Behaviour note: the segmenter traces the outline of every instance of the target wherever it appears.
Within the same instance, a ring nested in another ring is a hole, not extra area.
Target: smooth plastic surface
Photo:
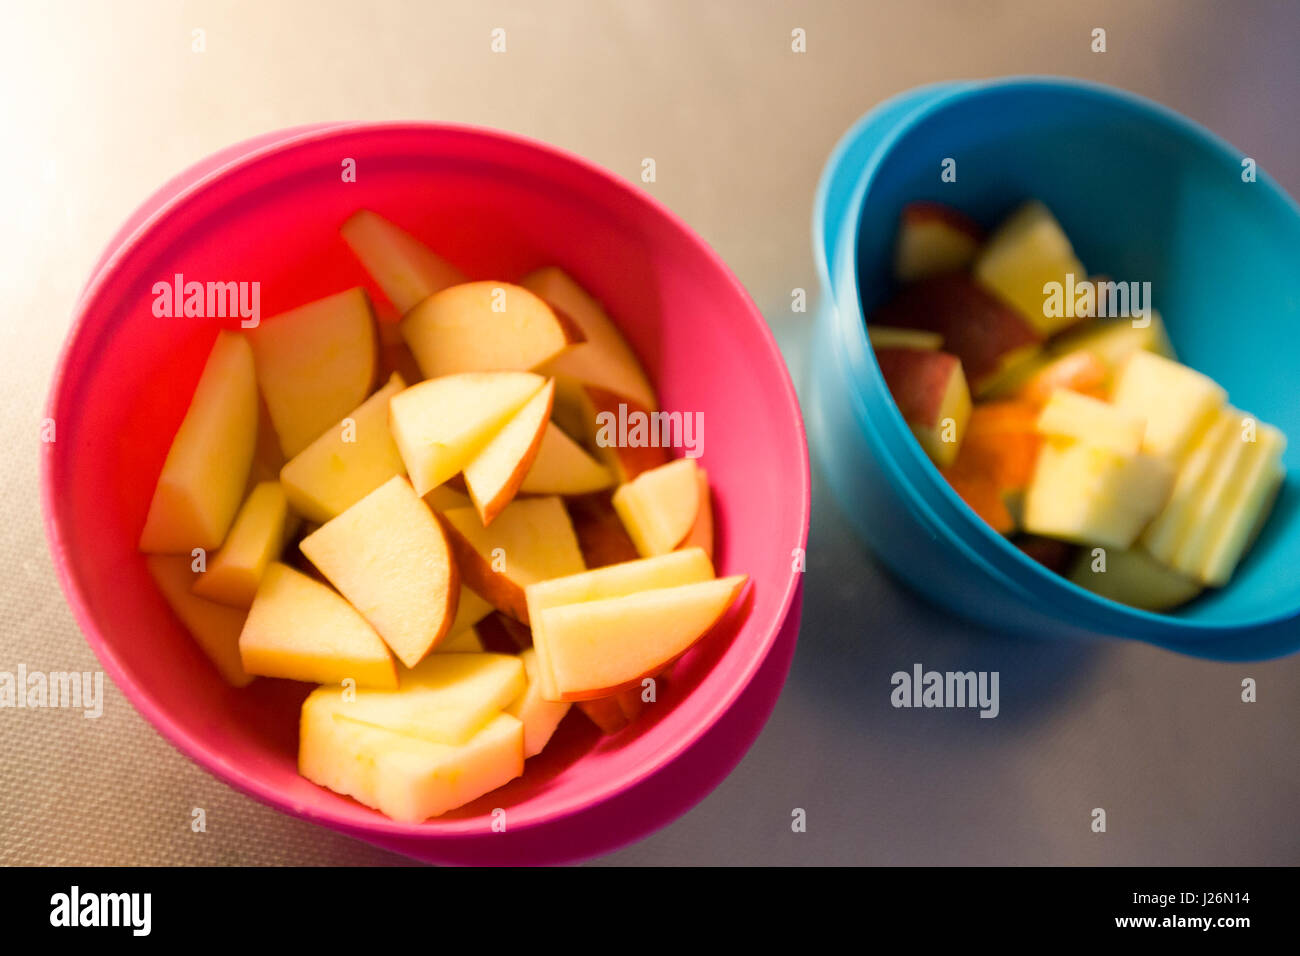
[[[635,839],[689,808],[717,784],[749,747],[779,694],[798,627],[797,575],[790,552],[806,545],[810,497],[806,446],[797,401],[775,342],[750,298],[714,253],[670,213],[622,179],[549,147],[495,131],[425,124],[359,124],[285,132],[227,150],[166,185],[124,228],[85,291],[52,387],[48,414],[57,421],[58,441],[43,447],[43,497],[54,564],[83,632],[110,674],[137,708],[177,746],[221,778],[269,804],[425,860],[442,862],[538,863],[590,856]],[[369,279],[336,234],[341,221],[359,207],[373,208],[425,240],[475,278],[515,279],[539,265],[557,263],[605,302],[645,362],[667,409],[704,413],[704,458],[714,488],[719,573],[748,572],[754,581],[740,607],[677,665],[654,707],[625,732],[603,739],[577,713],[568,717],[546,753],[529,761],[526,776],[465,809],[420,825],[401,824],[301,779],[296,772],[297,709],[309,686],[263,679],[244,692],[226,688],[160,599],[135,545],[158,470],[218,327],[237,327],[237,320],[154,318],[152,285],[180,273],[192,281],[260,281],[263,316]],[[491,810],[506,809],[507,833],[491,832]],[[357,182],[341,181],[342,158],[357,161]]]
[[[1295,291],[1295,250],[1300,247],[1300,209],[1260,170],[1257,182],[1242,182],[1242,154],[1189,121],[1149,101],[1095,85],[1046,78],[924,88],[891,101],[881,122],[865,119],[836,151],[823,176],[813,235],[830,282],[815,332],[809,420],[815,447],[840,505],[866,542],[904,581],[941,604],[996,629],[1047,637],[1110,635],[1141,639],[1200,657],[1257,660],[1300,649],[1300,406],[1294,386],[1300,355],[1294,332],[1300,307]],[[981,521],[952,491],[912,438],[885,387],[865,333],[865,316],[891,293],[890,260],[899,211],[910,200],[948,202],[990,226],[1022,199],[1040,197],[1056,213],[1088,269],[1123,280],[1148,281],[1180,358],[1226,385],[1234,404],[1280,427],[1292,438],[1284,460],[1290,474],[1264,533],[1227,587],[1168,615],[1143,612],[1097,597],[1039,566]],[[957,182],[940,181],[941,162],[950,156],[957,161]]]

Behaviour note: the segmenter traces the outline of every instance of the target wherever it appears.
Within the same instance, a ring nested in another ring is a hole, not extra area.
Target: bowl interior
[[[230,782],[269,802],[359,833],[451,836],[488,833],[492,808],[507,807],[511,829],[558,818],[619,792],[676,756],[714,722],[754,675],[785,617],[795,586],[790,553],[805,543],[809,494],[806,449],[797,405],[780,354],[750,298],[706,246],[663,209],[608,173],[537,144],[488,131],[408,124],[315,131],[261,150],[210,177],[151,219],[91,285],[54,386],[50,413],[57,423],[57,442],[44,446],[47,521],[61,578],[89,641],[136,706],[181,748]],[[244,691],[227,689],[162,602],[135,547],[157,475],[218,327],[237,327],[237,320],[153,317],[151,287],[180,273],[188,280],[259,281],[263,316],[369,280],[336,233],[344,218],[364,206],[392,219],[459,265],[470,277],[514,280],[540,265],[558,264],[605,303],[645,362],[666,409],[703,413],[705,466],[714,489],[719,573],[748,572],[753,582],[747,601],[677,666],[648,715],[618,735],[603,739],[575,712],[543,755],[530,760],[524,777],[459,812],[416,826],[400,824],[301,779],[296,772],[297,709],[309,686],[263,678]],[[343,182],[339,172],[344,159],[356,160],[356,182]]]
[[[1153,304],[1163,317],[1179,358],[1225,385],[1233,405],[1279,427],[1292,438],[1284,459],[1289,475],[1265,530],[1228,585],[1172,613],[1187,624],[1236,627],[1300,614],[1300,491],[1300,408],[1294,384],[1298,353],[1293,336],[1300,304],[1294,283],[1296,249],[1300,247],[1300,211],[1261,171],[1256,182],[1243,181],[1242,155],[1169,112],[1139,99],[1083,85],[1027,81],[960,92],[936,105],[900,131],[881,161],[867,192],[858,227],[858,282],[866,315],[892,293],[891,254],[899,212],[908,201],[933,200],[951,204],[991,227],[1022,199],[1040,198],[1055,212],[1088,270],[1126,281],[1150,281]],[[1016,554],[1025,578],[1085,593]],[[984,526],[985,547],[1007,553],[1017,549]],[[941,165],[947,157],[956,160],[956,182],[941,182]],[[931,468],[937,493],[955,504],[959,500]],[[912,441],[911,458],[925,458]]]

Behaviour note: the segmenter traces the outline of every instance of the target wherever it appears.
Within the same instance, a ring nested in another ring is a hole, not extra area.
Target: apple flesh
[[[240,506],[247,481],[257,438],[258,404],[253,355],[246,340],[231,332],[219,332],[185,415],[175,435],[159,475],[139,543],[144,552],[189,554],[194,548],[215,549],[221,545]]]
[[[1065,303],[1059,316],[1048,315],[1045,285],[1054,282],[1065,286],[1067,274],[1079,281],[1088,276],[1063,229],[1048,208],[1037,200],[1022,205],[1007,218],[990,237],[978,255],[973,268],[974,278],[996,296],[1009,304],[1042,336],[1049,336],[1076,321],[1073,302]]]
[[[1090,550],[1081,551],[1067,576],[1074,583],[1103,597],[1134,607],[1151,611],[1167,611],[1186,603],[1198,595],[1203,589],[1198,581],[1169,568],[1155,559],[1138,544],[1129,549],[1113,549],[1106,552],[1103,565],[1099,557],[1094,557]]]
[[[245,670],[240,656],[239,639],[247,615],[245,611],[196,596],[191,592],[197,576],[191,566],[191,558],[184,555],[148,555],[145,563],[166,602],[226,682],[233,687],[245,687],[255,678]]]
[[[550,421],[546,427],[536,456],[518,491],[528,494],[552,494],[569,496],[589,494],[611,487],[614,482],[614,475],[610,468],[596,460],[554,423]]]
[[[262,576],[270,562],[278,557],[294,527],[285,495],[278,482],[269,481],[258,484],[244,503],[226,540],[195,583],[193,589],[195,595],[243,609],[250,607]]]
[[[524,666],[527,679],[527,687],[505,711],[518,719],[524,724],[524,758],[533,756],[541,752],[571,707],[571,703],[549,701],[542,697],[536,651],[530,646],[522,651],[519,657]]]
[[[695,520],[679,548],[700,547],[711,560],[714,552],[714,527],[711,491],[707,474],[703,468],[697,468],[697,478],[699,493],[699,501]]]
[[[1057,389],[1037,417],[1036,428],[1040,434],[1053,437],[1071,438],[1127,455],[1135,455],[1142,449],[1146,425],[1145,417],[1130,409],[1108,403],[1064,389]]]
[[[971,413],[971,397],[961,362],[953,354],[938,351],[890,348],[876,350],[876,357],[883,377],[905,421],[929,457],[941,468],[949,467],[958,455],[965,429]]]
[[[360,210],[348,218],[339,230],[343,239],[400,314],[404,314],[427,297],[445,288],[465,282],[464,274],[401,228],[370,210]]]
[[[1020,526],[1023,513],[1023,499],[1031,479],[1043,438],[1036,430],[1038,407],[1027,402],[1007,400],[982,403],[974,407],[967,425],[961,447],[953,464],[942,472],[953,488],[974,511],[1001,534],[1008,534]]]
[[[1148,323],[1137,325],[1129,318],[1099,318],[1085,322],[1054,337],[1046,348],[1053,357],[1081,351],[1091,354],[1106,366],[1112,376],[1122,367],[1129,356],[1138,351],[1148,351],[1172,359],[1175,355],[1160,315],[1153,310]]]
[[[973,261],[983,240],[983,231],[973,220],[951,207],[935,202],[913,202],[906,205],[901,214],[894,259],[894,275],[900,282],[909,282],[934,275],[967,270]]]
[[[557,388],[553,419],[558,426],[582,444],[612,470],[619,484],[631,481],[643,472],[669,462],[669,450],[660,444],[622,444],[607,434],[602,438],[601,421],[620,421],[620,412],[631,422],[644,415],[647,422],[650,411],[633,399],[593,385],[585,385],[572,378],[557,378]]]
[[[1115,382],[1112,401],[1115,406],[1146,417],[1146,429],[1143,447],[1146,452],[1174,464],[1180,461],[1191,444],[1225,405],[1227,392],[1208,377],[1168,358],[1146,351],[1136,351],[1127,359]]]
[[[549,380],[464,468],[464,482],[485,527],[509,504],[519,490],[538,456],[548,427],[554,396],[554,380]]]
[[[1015,374],[1000,380],[996,389],[989,394],[989,398],[1013,398],[1041,405],[1046,404],[1053,392],[1062,388],[1097,399],[1106,400],[1109,394],[1111,370],[1097,355],[1087,350],[1080,349],[1057,356],[1045,352],[1019,368]]]
[[[671,551],[680,545],[691,531],[699,512],[699,494],[698,469],[693,458],[681,458],[641,474],[630,482],[619,487],[612,497],[612,503],[641,557],[647,557]]]

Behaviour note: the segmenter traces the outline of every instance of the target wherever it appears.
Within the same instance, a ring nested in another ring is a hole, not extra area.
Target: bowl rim
[[[99,305],[126,259],[163,220],[179,214],[198,196],[238,171],[273,160],[284,153],[336,139],[384,133],[417,136],[435,133],[490,140],[515,149],[536,152],[576,168],[582,176],[597,179],[661,220],[723,278],[743,306],[759,343],[778,371],[778,387],[793,418],[795,442],[798,548],[807,548],[811,509],[811,476],[805,425],[791,376],[771,329],[747,290],[715,250],[661,201],[598,164],[549,143],[491,127],[460,123],[401,121],[357,121],[294,126],[239,142],[199,160],[165,183],[133,212],[103,255],[74,305],[74,314],[54,367],[43,414],[56,420],[63,405],[68,366],[91,313]],[[134,708],[179,751],[221,780],[268,806],[352,835],[433,842],[480,839],[486,832],[478,818],[433,819],[413,824],[393,821],[370,807],[361,819],[340,816],[332,807],[300,803],[229,760],[216,748],[172,719],[166,707],[133,678],[99,628],[71,568],[68,545],[57,515],[52,478],[54,449],[46,443],[39,458],[44,531],[61,589],[86,642]],[[684,733],[671,738],[649,759],[547,810],[511,819],[511,831],[533,830],[566,819],[612,799],[670,765],[705,734],[748,687],[773,648],[789,616],[802,576],[793,569],[782,586],[773,626],[763,633],[735,676],[703,705],[704,714]],[[645,836],[631,828],[621,843]],[[247,149],[227,160],[218,159],[247,145]],[[154,210],[141,215],[155,199],[161,201]]]
[[[1145,640],[1189,653],[1219,655],[1204,645],[1216,638],[1247,639],[1248,633],[1277,627],[1300,617],[1300,607],[1255,617],[1218,622],[1184,618],[1131,607],[1093,593],[1042,566],[995,532],[953,491],[911,435],[892,399],[885,437],[893,449],[905,444],[903,468],[925,484],[906,480],[907,494],[933,527],[964,554],[973,546],[979,565],[1020,598],[1059,617],[1076,612],[1087,627]],[[858,272],[860,225],[877,173],[892,150],[919,125],[950,109],[964,108],[980,98],[1022,91],[1079,97],[1117,107],[1158,126],[1219,159],[1237,164],[1245,154],[1221,137],[1169,107],[1139,95],[1101,83],[1056,76],[1014,76],[973,83],[955,83],[947,87],[928,87],[935,92],[905,115],[882,136],[859,174],[834,248],[825,256],[827,263],[837,263],[830,287],[840,331],[862,346],[878,376],[878,365],[869,343]],[[1271,200],[1281,204],[1300,221],[1300,205],[1260,168],[1256,180]],[[928,496],[933,494],[956,519],[957,525],[932,509]],[[1027,587],[1028,582],[1037,582],[1048,591],[1036,597]],[[863,384],[850,358],[850,376],[859,390]]]

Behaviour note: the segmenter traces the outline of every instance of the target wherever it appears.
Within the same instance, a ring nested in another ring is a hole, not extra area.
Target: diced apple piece
[[[440,744],[457,745],[464,743],[489,723],[495,715],[510,705],[526,688],[525,669],[519,658],[512,654],[473,653],[432,654],[413,669],[401,671],[397,690],[357,689],[351,700],[344,700],[337,712],[339,717]]]
[[[568,498],[565,503],[576,534],[586,567],[595,568],[637,559],[639,553],[613,507],[610,494],[604,492]]]
[[[1089,549],[1081,550],[1068,576],[1071,581],[1103,597],[1134,607],[1151,611],[1166,611],[1189,601],[1200,593],[1202,587],[1198,581],[1170,569],[1156,560],[1139,545],[1128,549],[1107,550],[1104,556],[1104,571],[1100,560]]]
[[[422,382],[394,395],[390,401],[390,430],[417,494],[423,496],[464,468],[504,426],[545,384],[545,379],[528,372],[469,372]]]
[[[463,805],[523,774],[523,725],[517,718],[501,713],[461,747],[438,744],[338,717],[335,710],[342,706],[337,689],[325,687],[313,692],[304,703],[300,725],[299,772],[310,781],[355,799],[401,822],[418,823]]]
[[[901,292],[874,313],[872,321],[883,325],[931,331],[942,335],[944,350],[960,359],[972,393],[978,397],[991,393],[1005,377],[1014,375],[1020,366],[1032,360],[1044,338],[1018,311],[995,297],[964,273],[926,279],[903,288]]]
[[[1019,527],[1022,519],[1024,495],[1031,479],[1043,439],[1036,429],[1038,407],[1025,401],[1005,400],[984,403],[974,406],[959,451],[952,465],[943,471],[944,476],[967,504],[999,533],[1007,534]]]
[[[372,211],[363,209],[353,214],[340,228],[341,236],[399,313],[404,314],[424,299],[445,288],[465,282],[465,275],[408,233]]]
[[[350,678],[361,686],[387,688],[397,687],[397,674],[393,659],[381,638],[350,604],[327,586],[283,564],[274,561],[265,572],[239,638],[239,648],[244,669],[251,674],[319,683],[339,683]]]
[[[475,509],[450,509],[440,514],[465,583],[499,610],[524,623],[529,623],[524,588],[534,583],[579,572],[585,569],[573,528],[563,504],[557,496],[514,500],[488,528],[483,525]]]
[[[619,487],[611,499],[614,507],[642,557],[663,554],[677,548],[691,531],[699,512],[698,469],[694,459],[682,458],[641,474],[632,481]]]
[[[1163,460],[1147,454],[1125,455],[1114,450],[1074,440],[1054,438],[1045,442],[1038,456],[1034,476],[1026,495],[1024,529],[1032,533],[1080,543],[1127,549],[1150,519],[1160,511],[1168,497],[1175,476],[1172,468]]]
[[[485,651],[485,647],[476,627],[472,626],[448,636],[434,648],[434,653],[442,654],[449,653],[480,653]]]
[[[939,350],[943,343],[943,336],[937,332],[916,329],[874,325],[868,325],[868,336],[873,349],[892,348],[903,348],[923,350]]]
[[[194,584],[193,591],[198,596],[246,610],[251,605],[263,573],[270,562],[279,556],[290,530],[290,518],[286,497],[278,482],[270,481],[258,484],[244,503],[226,540]]]
[[[961,363],[952,353],[893,348],[876,350],[876,355],[883,377],[905,421],[928,456],[941,468],[950,466],[958,454],[971,410],[971,397]]]
[[[454,285],[423,300],[402,318],[402,332],[425,377],[432,378],[466,372],[527,370],[536,368],[574,344],[583,341],[581,330],[571,321],[553,311],[547,303],[525,288],[501,282],[483,281]]]
[[[167,603],[227,683],[234,687],[245,687],[255,678],[244,669],[240,655],[239,640],[246,616],[244,611],[195,596],[191,591],[196,577],[189,557],[184,555],[150,555],[145,558],[148,569]]]
[[[548,428],[555,388],[553,378],[528,401],[464,468],[464,479],[471,498],[484,525],[489,525],[514,497],[539,454],[544,436]]]
[[[528,686],[508,708],[507,712],[516,717],[524,724],[524,758],[533,756],[541,752],[570,708],[571,703],[549,701],[542,697],[536,651],[531,647],[521,651],[520,658],[526,671]]]
[[[280,472],[280,479],[292,509],[310,521],[323,523],[335,517],[390,479],[405,473],[405,466],[389,429],[389,405],[391,398],[406,388],[406,382],[395,373],[386,384],[340,421],[328,429],[286,464]]]
[[[1038,433],[1052,437],[1071,438],[1126,455],[1136,455],[1142,448],[1146,422],[1138,412],[1064,389],[1057,389],[1044,407],[1037,420],[1036,426]]]
[[[714,529],[711,491],[707,474],[703,468],[697,468],[697,480],[699,488],[699,504],[695,520],[685,538],[678,547],[684,549],[691,547],[700,547],[711,560],[714,550]]]
[[[139,544],[141,551],[188,554],[196,547],[212,550],[221,545],[239,508],[248,477],[257,437],[258,403],[253,357],[246,340],[235,333],[223,331],[217,336],[186,413],[174,437],[157,482]]]
[[[412,668],[449,632],[456,615],[460,589],[459,576],[444,530],[426,504],[414,492],[405,477],[394,477],[301,541],[299,548],[351,604],[361,613],[403,664]]]
[[[613,471],[618,482],[623,483],[630,481],[643,472],[664,464],[669,460],[668,449],[650,435],[645,435],[645,443],[621,442],[616,434],[602,434],[601,422],[620,421],[620,413],[626,421],[649,420],[650,411],[634,400],[596,386],[584,385],[572,378],[558,378],[553,420],[558,426],[593,452]]]
[[[740,575],[715,580],[548,608],[540,612],[533,636],[540,662],[549,666],[560,700],[583,700],[612,695],[658,673],[703,637],[723,616],[742,591],[748,576]]]
[[[1143,447],[1147,452],[1176,465],[1197,436],[1202,433],[1226,402],[1226,391],[1208,377],[1174,361],[1147,351],[1138,351],[1131,355],[1117,377],[1112,396],[1114,405],[1145,417],[1147,423]]]
[[[997,389],[989,396],[995,398],[1008,397],[1044,406],[1056,390],[1065,389],[1094,398],[1104,400],[1108,398],[1111,375],[1110,368],[1092,352],[1078,350],[1059,356],[1044,354],[1021,366],[1015,374],[999,380]]]
[[[979,253],[974,265],[974,277],[990,291],[1013,306],[1043,336],[1049,335],[1075,322],[1073,303],[1067,303],[1060,316],[1047,315],[1045,286],[1053,281],[1065,286],[1067,274],[1077,280],[1085,279],[1088,273],[1077,257],[1067,236],[1049,209],[1039,201],[1030,201],[1021,206],[999,226]]]
[[[972,264],[983,238],[983,232],[977,223],[955,209],[937,202],[912,202],[903,207],[895,249],[894,266],[895,277],[903,283],[934,275],[966,270]]]
[[[423,496],[425,501],[434,512],[442,512],[452,508],[471,507],[474,505],[468,495],[462,491],[452,488],[446,483],[433,489]]]
[[[1122,367],[1130,355],[1137,351],[1148,351],[1171,359],[1175,356],[1160,315],[1153,310],[1148,323],[1135,325],[1132,318],[1099,318],[1083,323],[1076,329],[1071,329],[1052,339],[1047,348],[1052,356],[1062,356],[1078,351],[1087,352],[1101,361],[1110,371],[1112,375]]]
[[[585,340],[550,360],[542,369],[545,374],[563,375],[626,397],[651,412],[658,408],[657,397],[636,355],[599,303],[565,273],[556,267],[545,267],[527,275],[520,283],[543,299],[558,313],[567,316],[580,328]]]
[[[462,583],[460,587],[456,616],[449,630],[449,635],[454,635],[464,630],[471,628],[494,610],[492,605]]]
[[[595,492],[611,487],[614,482],[614,475],[610,469],[593,458],[577,443],[552,422],[547,424],[538,452],[519,489],[521,493],[536,494],[581,495]]]
[[[286,459],[294,457],[330,427],[362,403],[371,390],[377,371],[377,349],[375,323],[368,297],[363,289],[356,288],[320,299],[266,320],[249,332],[259,384]]]
[[[1235,409],[1225,408],[1216,415],[1210,425],[1194,442],[1179,468],[1169,497],[1161,511],[1144,530],[1141,537],[1143,549],[1165,565],[1170,565],[1189,532],[1199,502],[1205,495],[1207,486],[1223,463],[1223,451],[1234,436],[1238,414]]]

